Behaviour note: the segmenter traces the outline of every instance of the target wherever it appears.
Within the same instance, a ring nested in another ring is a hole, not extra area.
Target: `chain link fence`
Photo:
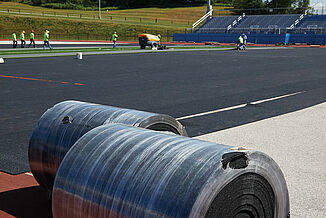
[[[213,11],[213,16],[223,16],[224,14],[235,15],[241,15],[244,13],[247,15],[265,15],[286,14],[303,14],[307,11],[311,13],[313,13],[313,10],[310,8],[299,8],[295,9],[291,8],[256,8],[240,9],[230,8],[227,8],[223,9],[218,9]]]
[[[89,12],[85,11],[84,13],[64,12],[59,11],[57,12],[46,11],[36,10],[12,9],[8,9],[0,8],[0,13],[4,14],[27,15],[31,16],[52,17],[62,18],[79,19],[86,19],[108,21],[125,22],[139,24],[143,23],[146,24],[156,24],[158,25],[163,24],[168,26],[171,25],[178,25],[189,26],[195,21],[190,19],[160,18],[151,17],[137,16],[132,16],[124,15],[126,16],[116,15],[111,14],[108,12],[101,12],[101,19],[99,19],[99,14],[96,14],[96,12]]]

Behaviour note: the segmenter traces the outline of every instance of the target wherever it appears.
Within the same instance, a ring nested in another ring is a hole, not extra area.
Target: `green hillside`
[[[120,35],[119,40],[133,41],[137,39],[137,34],[145,32],[156,34],[160,32],[163,36],[163,40],[167,41],[171,39],[173,33],[182,31],[182,29],[173,27],[144,25],[136,24],[128,24],[110,23],[101,21],[79,20],[81,21],[69,19],[38,18],[10,15],[0,15],[0,27],[1,31],[0,36],[3,39],[9,39],[12,32],[20,33],[24,29],[28,34],[31,29],[35,31],[37,39],[41,39],[43,33],[46,29],[50,30],[51,39],[57,39],[88,40],[110,40],[110,37],[115,30]]]
[[[112,32],[117,31],[119,35],[119,40],[137,40],[137,35],[144,32],[156,34],[160,32],[163,37],[162,41],[171,41],[173,33],[180,32],[184,32],[185,28],[190,28],[192,23],[202,16],[206,9],[206,5],[191,7],[163,8],[148,8],[115,10],[105,10],[101,11],[101,19],[98,19],[98,11],[53,9],[46,8],[13,2],[0,2],[0,38],[10,38],[10,34],[14,31],[19,34],[24,29],[28,34],[31,29],[36,31],[36,36],[40,38],[46,28],[50,30],[51,39],[75,39],[80,40],[84,39],[93,40],[109,40]],[[223,11],[224,7],[217,7],[213,8],[221,15],[228,14],[228,11]]]

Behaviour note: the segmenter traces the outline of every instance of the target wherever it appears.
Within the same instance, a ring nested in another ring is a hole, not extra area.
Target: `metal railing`
[[[228,8],[222,10],[222,11],[227,12],[234,15],[236,14],[240,15],[244,13],[247,15],[255,15],[282,14],[301,14],[310,9],[311,8],[302,8],[294,9],[290,7],[288,8],[248,8],[244,9]],[[216,9],[215,12],[216,13],[221,13],[221,10]]]
[[[212,9],[208,12],[194,23],[193,25],[192,23],[192,29],[194,29],[201,23],[207,19],[207,18],[212,17],[213,9]]]
[[[314,28],[297,28],[287,32],[291,32],[294,33],[307,34],[326,34],[326,29],[325,29],[321,27],[316,27]]]
[[[245,17],[245,12],[244,14],[240,16],[235,20],[234,20],[232,24],[228,25],[227,30],[229,30],[236,25]]]
[[[294,29],[296,25],[298,25],[300,22],[304,17],[305,16],[307,15],[307,11],[303,14],[301,14],[299,18],[295,20],[295,22],[288,28],[290,29]]]

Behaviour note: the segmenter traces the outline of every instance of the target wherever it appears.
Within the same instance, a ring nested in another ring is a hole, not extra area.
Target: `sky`
[[[314,10],[314,14],[326,14],[326,0],[310,0],[310,7],[314,7],[315,11]]]
[[[326,5],[326,0],[310,0],[310,6],[311,6],[317,3],[322,3],[325,7]]]

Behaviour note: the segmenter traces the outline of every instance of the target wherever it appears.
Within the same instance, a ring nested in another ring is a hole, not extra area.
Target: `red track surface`
[[[45,218],[52,217],[50,201],[47,200],[47,192],[43,188],[38,185],[33,176],[25,174],[16,175],[12,175],[0,172],[0,218],[21,217]]]

